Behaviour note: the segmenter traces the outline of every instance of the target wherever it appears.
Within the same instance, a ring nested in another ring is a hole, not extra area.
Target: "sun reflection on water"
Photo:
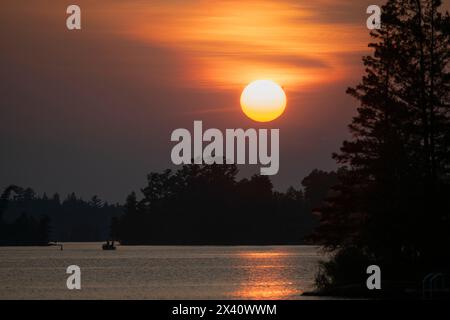
[[[242,264],[248,266],[246,269],[246,280],[241,282],[232,295],[238,299],[291,299],[300,296],[303,292],[300,287],[295,275],[292,271],[292,266],[288,263],[290,253],[281,251],[267,252],[256,252],[240,252],[238,256]]]

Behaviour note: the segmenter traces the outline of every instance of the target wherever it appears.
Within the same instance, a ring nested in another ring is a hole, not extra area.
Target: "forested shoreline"
[[[109,226],[111,218],[122,213],[121,205],[111,205],[101,200],[96,196],[92,197],[90,201],[85,201],[73,193],[69,194],[63,201],[58,194],[48,197],[45,193],[41,196],[37,195],[32,188],[23,188],[13,185],[5,188],[0,198],[0,245],[46,245],[51,242],[103,241],[109,237]]]
[[[30,188],[11,186],[5,188],[0,201],[0,245],[45,245],[51,242],[85,242],[115,240],[125,245],[189,245],[203,244],[210,245],[303,244],[319,221],[312,208],[318,207],[329,194],[330,189],[337,181],[337,173],[314,170],[302,180],[300,188],[291,187],[285,192],[275,191],[269,177],[256,175],[248,179],[237,180],[236,176],[238,172],[236,166],[203,165],[188,165],[175,172],[168,170],[161,173],[149,173],[148,178],[148,185],[141,190],[141,194],[131,193],[123,204],[110,204],[94,196],[88,202],[71,193],[62,200],[58,193],[49,197],[46,193],[38,195]]]
[[[311,209],[320,204],[337,181],[336,174],[315,170],[302,181],[303,189],[289,188],[285,193],[274,191],[271,181],[267,176],[255,175],[248,179],[237,180],[236,176],[238,172],[236,165],[214,165],[186,165],[177,171],[167,170],[160,173],[152,173],[148,175],[148,185],[142,189],[142,199],[138,201],[136,193],[130,193],[124,206],[125,214],[112,220],[112,236],[123,244],[229,245],[304,244],[306,237],[310,235],[318,221]]]

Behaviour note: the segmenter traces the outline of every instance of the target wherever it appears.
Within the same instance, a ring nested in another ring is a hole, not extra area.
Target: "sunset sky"
[[[276,188],[284,191],[289,185],[300,186],[300,180],[314,168],[329,170],[336,167],[331,155],[348,135],[346,127],[355,111],[356,102],[345,94],[346,87],[356,85],[362,74],[361,56],[369,52],[366,6],[382,1],[305,1],[180,1],[107,0],[85,1],[4,0],[0,14],[2,47],[0,54],[1,85],[0,134],[2,152],[0,174],[1,188],[11,183],[32,187],[39,192],[60,192],[64,198],[71,190],[85,197],[96,194],[109,201],[123,201],[128,193],[145,185],[147,173],[173,167],[170,160],[170,133],[177,128],[192,128],[193,120],[202,120],[204,128],[280,128],[280,172],[271,178]],[[287,106],[284,115],[272,122],[261,124],[248,119],[240,109],[239,98],[244,86],[256,79],[272,79],[282,86],[287,95]],[[68,4],[78,4],[82,11],[82,31],[67,31],[65,23]],[[243,170],[242,176],[259,171],[259,166]]]

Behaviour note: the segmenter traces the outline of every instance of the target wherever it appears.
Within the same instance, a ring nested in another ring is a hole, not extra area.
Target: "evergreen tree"
[[[323,287],[337,286],[354,282],[364,285],[366,276],[365,267],[374,262],[382,267],[384,281],[419,281],[428,271],[447,269],[450,264],[448,252],[441,249],[440,244],[449,242],[449,212],[448,197],[449,193],[450,107],[450,19],[448,13],[443,14],[439,11],[440,1],[432,0],[411,0],[405,1],[389,0],[382,10],[382,28],[371,33],[374,42],[369,45],[374,51],[372,55],[364,57],[365,74],[360,84],[347,91],[360,102],[358,112],[349,126],[353,140],[344,141],[340,153],[333,156],[342,167],[335,193],[321,210],[321,221],[314,237],[337,255],[325,265],[318,277],[318,286]]]

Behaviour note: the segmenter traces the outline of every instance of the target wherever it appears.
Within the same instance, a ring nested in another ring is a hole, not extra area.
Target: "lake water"
[[[65,243],[63,252],[57,247],[0,247],[0,299],[303,299],[302,292],[313,289],[314,276],[317,270],[319,261],[326,258],[317,246],[186,246],[118,246],[117,251],[102,251],[100,243]],[[81,269],[81,290],[68,290],[66,286],[67,275],[66,268],[70,265],[78,265]]]

